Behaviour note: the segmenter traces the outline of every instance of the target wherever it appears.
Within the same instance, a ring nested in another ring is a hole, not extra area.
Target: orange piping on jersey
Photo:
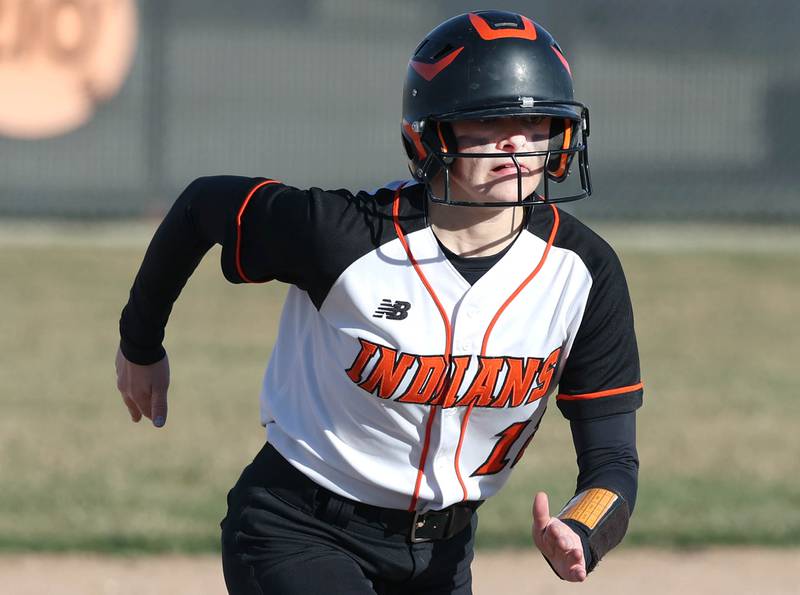
[[[442,149],[445,153],[449,152],[441,131],[441,123],[437,121],[437,131],[438,135],[441,145]]]
[[[475,13],[469,13],[469,18],[476,31],[483,40],[489,41],[504,38],[519,38],[533,41],[537,39],[537,34],[536,29],[532,21],[526,17],[520,15],[523,23],[524,29],[493,29],[485,20]]]
[[[415,512],[419,497],[419,492],[421,485],[421,481],[424,474],[424,470],[429,447],[431,431],[437,410],[434,405],[431,409],[426,425],[424,442],[423,447],[418,464],[418,472],[415,484],[414,492],[408,508],[410,512]]]
[[[554,216],[554,222],[545,248],[539,262],[536,267],[531,273],[507,299],[503,305],[499,308],[486,330],[483,341],[481,350],[481,354],[485,355],[489,338],[494,326],[502,313],[508,306],[540,271],[544,264],[554,241],[560,222],[560,218],[557,210],[554,205],[550,205]]]
[[[565,57],[555,46],[551,46],[551,48],[557,56],[567,71],[571,78],[572,76],[571,69]]]
[[[414,269],[433,300],[440,314],[445,327],[446,340],[444,357],[449,366],[452,348],[451,343],[451,325],[447,314],[412,253],[399,223],[399,209],[401,189],[406,185],[402,184],[395,192],[392,210],[393,221],[396,233]],[[408,510],[412,511],[416,510],[422,478],[424,474],[424,469],[429,449],[431,430],[438,406],[431,406],[431,410],[427,421],[423,446],[418,465],[418,472],[413,495]],[[441,382],[447,377],[444,373]],[[437,393],[441,390],[437,387]],[[443,386],[447,386],[446,381]]]
[[[422,78],[429,82],[434,78],[442,71],[450,65],[461,52],[464,48],[463,45],[438,61],[433,63],[428,63],[411,60],[409,64]]]
[[[237,231],[236,238],[235,263],[237,272],[241,279],[248,283],[259,283],[246,276],[241,265],[241,223],[244,212],[250,200],[259,189],[270,184],[280,183],[275,180],[266,180],[256,185],[249,193],[240,207],[237,217]]]
[[[565,129],[562,150],[569,148],[571,142],[572,128],[570,119],[565,119],[564,122]],[[560,155],[559,160],[560,158],[559,168],[552,175],[555,177],[559,177],[563,175],[567,164],[568,154],[566,153]]]
[[[531,273],[507,299],[498,310],[492,319],[486,330],[481,347],[481,356],[485,356],[489,337],[493,329],[495,324],[503,312],[507,307],[521,292],[538,273],[544,265],[550,249],[553,244],[559,225],[560,220],[558,212],[555,206],[551,205],[554,217],[553,225],[545,248],[540,260],[535,268]],[[468,493],[461,474],[460,465],[460,456],[468,423],[475,401],[473,401],[468,407],[462,422],[458,444],[455,457],[455,471],[463,492],[463,500],[468,500]]]
[[[635,391],[643,388],[643,383],[640,382],[633,385],[596,392],[574,395],[563,394],[563,393],[557,395],[557,399],[562,400],[585,400],[617,395]]]

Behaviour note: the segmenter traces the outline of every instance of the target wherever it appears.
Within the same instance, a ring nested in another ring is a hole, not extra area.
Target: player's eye
[[[527,116],[523,118],[525,122],[533,126],[537,126],[541,124],[546,118],[546,116]]]
[[[492,142],[489,137],[485,137],[473,135],[459,135],[461,136],[456,136],[456,140],[459,147],[470,147],[482,145]]]

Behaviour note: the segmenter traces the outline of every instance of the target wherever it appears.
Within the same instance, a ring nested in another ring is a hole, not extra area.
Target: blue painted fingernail
[[[157,416],[153,421],[154,426],[157,427],[162,427],[165,423],[165,418],[162,416]]]

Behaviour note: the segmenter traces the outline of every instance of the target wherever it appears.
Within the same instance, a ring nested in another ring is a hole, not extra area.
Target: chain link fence
[[[197,176],[223,173],[273,177],[297,186],[367,188],[408,176],[400,135],[401,89],[409,56],[420,39],[444,18],[478,8],[474,4],[453,0],[432,3],[425,0],[235,0],[139,0],[138,45],[132,68],[119,94],[98,106],[93,118],[75,131],[54,138],[26,140],[0,136],[0,216],[101,218],[157,215],[165,211],[184,186]],[[578,0],[538,5],[511,0],[500,7],[525,13],[551,31],[565,50],[575,77],[576,97],[590,106],[592,118],[591,159],[595,196],[568,208],[588,218],[644,220],[800,221],[798,124],[793,112],[800,99],[800,40],[792,25],[800,20],[800,4],[786,0],[672,0],[668,3]],[[0,10],[0,70],[11,60],[9,11]]]

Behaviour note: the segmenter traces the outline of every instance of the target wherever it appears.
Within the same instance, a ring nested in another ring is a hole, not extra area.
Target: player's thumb
[[[166,392],[156,392],[154,389],[151,399],[151,416],[152,422],[155,427],[163,427],[166,423],[168,407],[167,406],[167,397]]]
[[[532,513],[533,517],[534,529],[537,534],[542,534],[551,520],[549,512],[549,501],[546,493],[542,492],[538,492],[535,496],[534,500]]]

